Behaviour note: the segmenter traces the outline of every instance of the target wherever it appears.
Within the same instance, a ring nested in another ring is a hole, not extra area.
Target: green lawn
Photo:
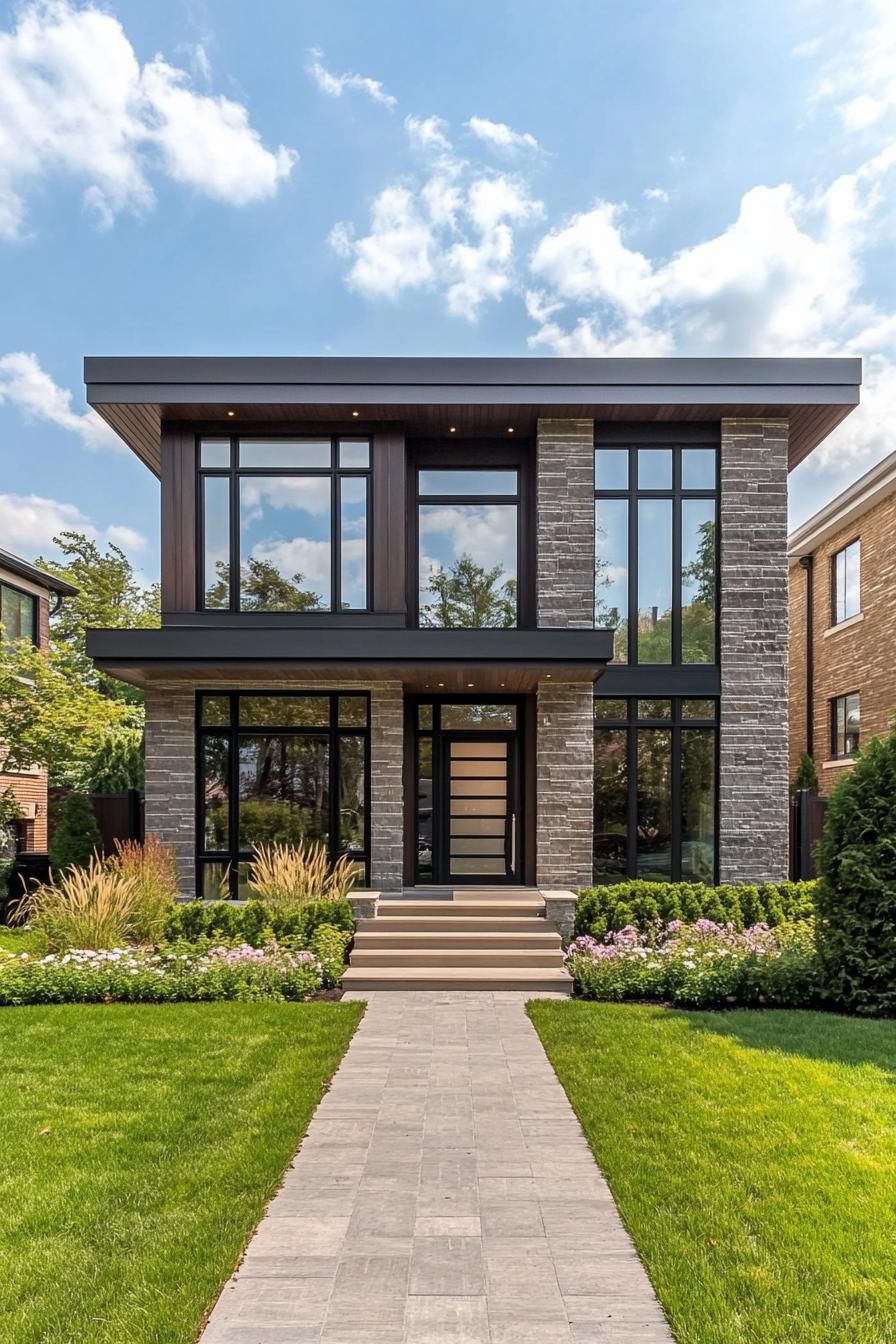
[[[192,1344],[205,1310],[211,1305],[274,1190],[359,1020],[362,1004],[219,1003],[154,1006],[79,1006],[0,1009],[0,1241],[4,1266],[0,1279],[0,1341],[31,1344]]]
[[[640,1006],[542,1001],[530,1004],[529,1013],[589,1138],[668,1315],[679,1344],[894,1344],[896,1330],[896,1022],[854,1020],[809,1012],[688,1013]]]
[[[34,952],[40,950],[40,941],[35,934],[23,929],[14,929],[0,924],[0,949],[9,952]]]

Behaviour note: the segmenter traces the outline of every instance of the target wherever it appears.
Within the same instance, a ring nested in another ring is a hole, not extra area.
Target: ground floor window
[[[836,759],[849,757],[855,754],[859,746],[860,714],[860,698],[858,693],[853,693],[838,697],[831,701],[831,755]]]
[[[608,883],[638,877],[649,880],[716,881],[717,788],[717,703],[714,699],[597,697],[594,702],[594,826],[593,871],[595,883]]]
[[[244,896],[253,846],[265,842],[324,845],[333,861],[348,854],[358,865],[360,882],[367,883],[369,862],[369,695],[356,692],[273,693],[203,692],[197,699],[197,817],[200,896],[210,899]]]

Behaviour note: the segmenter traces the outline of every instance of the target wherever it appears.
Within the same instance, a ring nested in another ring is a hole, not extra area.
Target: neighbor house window
[[[466,469],[421,468],[417,473],[418,575],[418,613],[420,626],[443,628],[515,627],[519,622],[519,594],[518,571],[520,511],[520,473],[516,468]]]
[[[207,610],[278,612],[361,611],[369,608],[369,537],[370,441],[365,439],[324,438],[203,438],[199,440],[200,558],[200,606]]]
[[[200,862],[199,894],[207,899],[244,895],[254,846],[264,843],[323,846],[332,863],[343,854],[357,862],[360,881],[366,881],[369,852],[369,695],[359,692],[279,694],[200,693],[197,707],[198,851]]]
[[[845,758],[854,755],[859,746],[860,718],[860,701],[859,692],[846,695],[831,700],[831,717],[832,757],[837,758]]]
[[[832,595],[832,624],[836,625],[854,616],[858,615],[861,609],[860,600],[860,540],[857,539],[837,552],[832,558],[831,567]]]
[[[717,662],[717,556],[718,450],[713,446],[600,446],[595,452],[595,626],[614,629],[614,662],[635,664],[710,663]]]
[[[594,825],[593,876],[596,883],[607,883],[635,877],[651,880],[715,881],[716,869],[717,702],[713,699],[596,697],[594,703]]]
[[[38,642],[37,597],[6,583],[0,583],[0,625],[2,625],[2,639],[4,644],[10,644],[19,639],[26,639],[35,644]]]

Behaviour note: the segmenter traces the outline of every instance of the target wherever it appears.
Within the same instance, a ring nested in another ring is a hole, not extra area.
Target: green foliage
[[[87,785],[90,793],[118,793],[133,789],[142,790],[144,785],[143,731],[138,728],[119,727],[111,729],[104,736],[88,770]]]
[[[269,908],[262,901],[254,899],[240,905],[230,902],[193,901],[174,905],[168,910],[163,938],[170,943],[244,943],[260,948],[272,935],[279,942],[298,947],[309,947],[317,929],[325,924],[353,935],[354,921],[350,904],[347,900],[312,900],[291,908]]]
[[[280,611],[293,612],[320,609],[322,603],[319,594],[302,587],[303,575],[297,572],[289,579],[270,561],[249,557],[243,563],[240,574],[240,611]],[[207,608],[227,608],[230,600],[230,569],[226,561],[217,561],[214,579],[208,585],[205,602]]]
[[[707,886],[699,883],[662,883],[635,880],[587,889],[578,894],[575,921],[575,936],[587,934],[599,939],[607,933],[631,925],[643,931],[656,920],[665,924],[675,920],[693,922],[701,918],[732,924],[739,930],[761,922],[774,926],[785,922],[809,919],[813,912],[814,882],[785,882],[780,884]]]
[[[18,802],[10,787],[0,793],[0,903],[6,895],[8,881],[15,861],[15,837],[12,824],[23,816]]]
[[[72,867],[86,867],[101,844],[101,835],[89,800],[84,794],[70,793],[63,802],[59,818],[48,847],[51,867],[56,874],[63,874]]]
[[[341,978],[346,962],[348,948],[352,939],[351,933],[327,923],[321,923],[314,931],[309,941],[309,948],[315,955],[321,967],[324,986],[329,988],[337,984]]]
[[[816,897],[818,947],[826,996],[840,1008],[865,1015],[891,1015],[896,1013],[896,728],[885,738],[873,738],[856,756],[853,769],[839,780],[828,801],[823,836],[816,855],[819,874]]]
[[[801,755],[799,763],[792,785],[792,793],[804,790],[817,794],[819,790],[819,783],[817,771],[813,758],[809,753],[804,751]]]
[[[429,579],[427,587],[433,598],[420,608],[420,625],[442,628],[503,628],[515,626],[517,618],[517,585],[515,580],[501,581],[503,567],[498,565],[489,570],[477,564],[469,554],[463,554],[450,569],[438,569]]]

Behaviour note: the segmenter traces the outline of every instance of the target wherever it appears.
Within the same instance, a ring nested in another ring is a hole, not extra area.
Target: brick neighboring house
[[[821,794],[827,794],[843,770],[851,769],[851,752],[870,737],[887,731],[896,705],[896,456],[893,452],[794,531],[788,539],[790,590],[790,773],[792,779],[802,752],[809,750],[816,764]]]
[[[44,653],[48,647],[50,605],[78,593],[76,588],[4,550],[0,550],[0,638],[30,638]],[[44,852],[47,844],[47,772],[38,766],[26,771],[6,771],[3,767],[3,748],[0,742],[0,792],[11,789],[24,816],[15,825],[17,851]]]
[[[787,474],[857,405],[862,365],[854,359],[90,358],[85,365],[89,402],[161,481],[162,623],[158,630],[91,630],[87,647],[100,668],[144,688],[146,699],[146,827],[176,847],[183,894],[240,894],[257,838],[314,839],[355,859],[373,889],[481,887],[574,888],[627,876],[763,881],[787,876]]]

